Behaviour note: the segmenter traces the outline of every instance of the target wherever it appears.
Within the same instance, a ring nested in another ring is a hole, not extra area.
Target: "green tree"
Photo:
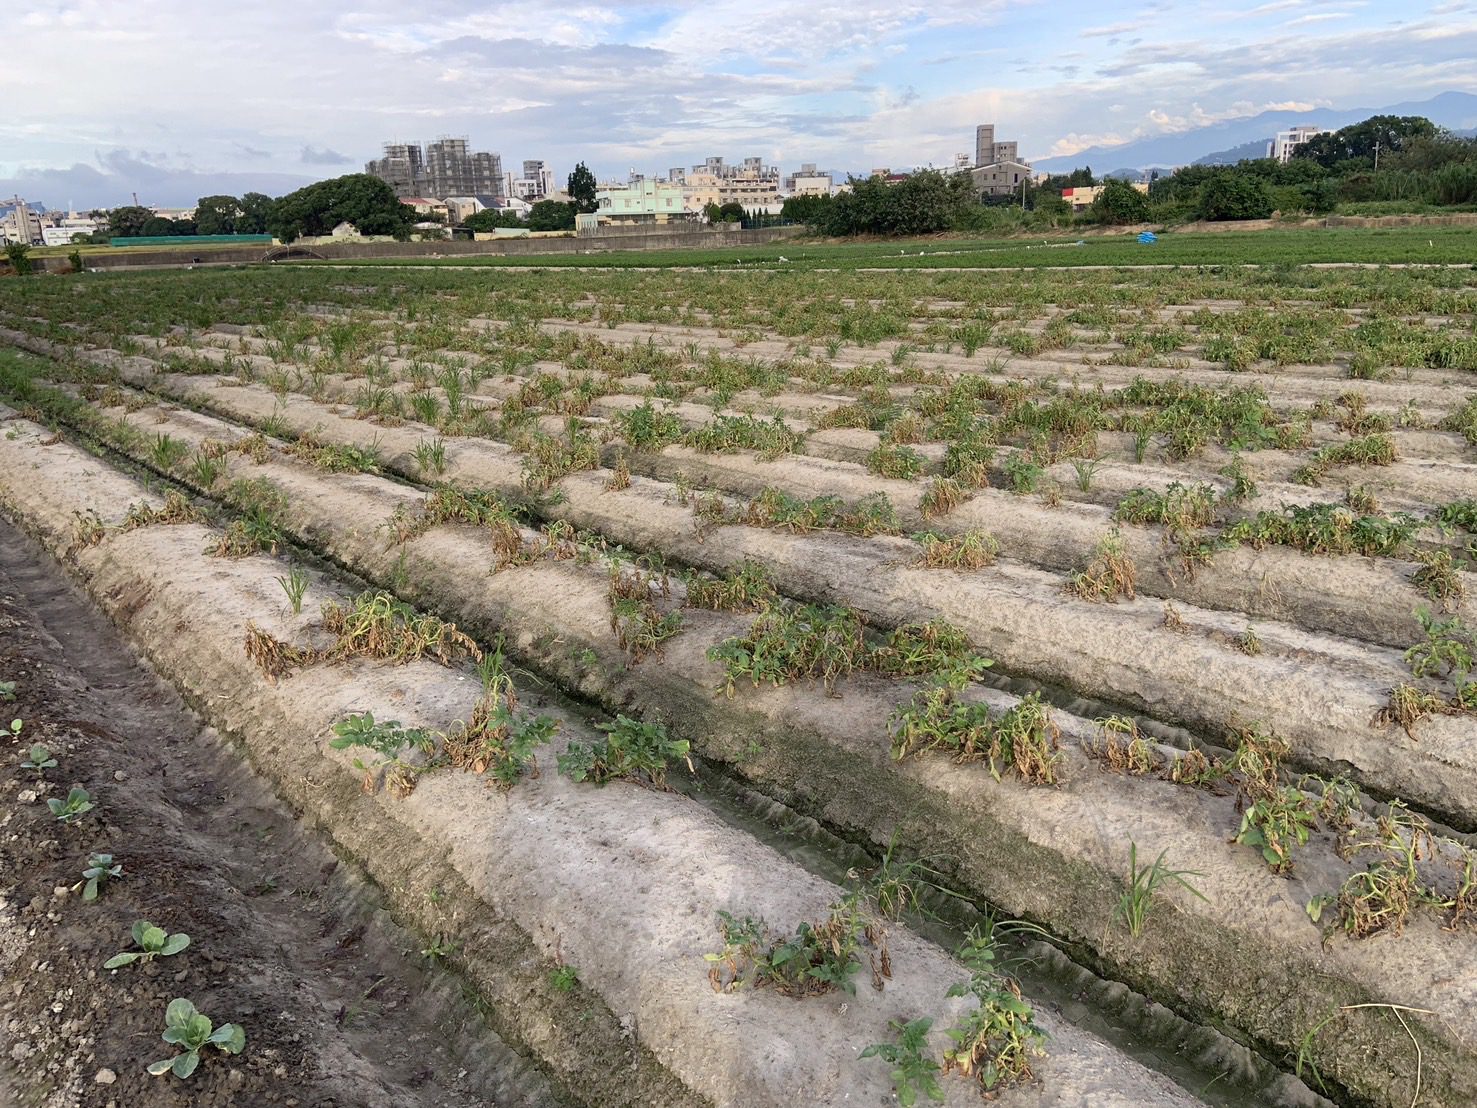
[[[579,162],[567,179],[567,190],[575,212],[588,214],[596,212],[598,207],[596,178],[583,162]]]
[[[237,225],[242,215],[242,204],[236,197],[225,195],[215,195],[200,198],[197,203],[195,219],[199,235],[234,234],[237,230]]]
[[[1093,202],[1089,210],[1091,217],[1098,222],[1111,225],[1120,225],[1144,222],[1148,215],[1148,200],[1146,196],[1127,182],[1116,178],[1111,178],[1104,182],[1102,190]]]
[[[746,214],[741,204],[732,200],[718,207],[716,222],[728,223],[733,222],[741,223],[745,218]]]
[[[270,232],[284,242],[291,242],[300,237],[327,235],[341,222],[350,222],[364,235],[390,235],[402,240],[408,238],[415,219],[415,212],[408,206],[401,203],[388,183],[367,174],[358,173],[318,182],[280,198],[273,206],[269,223]]]
[[[144,232],[143,227],[155,216],[151,210],[142,206],[133,205],[112,209],[108,216],[108,232],[111,237],[140,237]]]
[[[823,217],[831,202],[830,195],[791,196],[785,200],[780,213],[783,220],[814,225]]]
[[[6,259],[12,267],[17,275],[23,276],[31,274],[34,268],[34,263],[29,257],[30,245],[26,243],[14,242],[5,243],[4,252]]]
[[[575,226],[575,206],[570,203],[551,200],[543,200],[535,203],[530,210],[528,221],[529,228],[534,231],[556,231],[573,230]]]
[[[272,211],[275,202],[271,197],[259,192],[248,192],[242,196],[240,203],[240,212],[236,224],[236,233],[251,234],[262,234],[267,233]]]
[[[1316,136],[1296,148],[1294,158],[1314,161],[1327,168],[1333,168],[1343,163],[1354,162],[1374,166],[1377,149],[1381,159],[1398,153],[1412,140],[1435,138],[1439,129],[1425,117],[1378,115],[1327,134]]]
[[[1274,202],[1266,181],[1257,176],[1239,172],[1222,172],[1211,178],[1202,188],[1198,213],[1201,219],[1210,221],[1265,219],[1273,212]]]
[[[528,226],[514,211],[489,208],[469,216],[462,225],[474,232],[487,232],[499,228],[518,228]]]

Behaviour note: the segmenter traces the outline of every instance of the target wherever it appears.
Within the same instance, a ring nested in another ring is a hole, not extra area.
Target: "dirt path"
[[[14,1105],[207,1106],[538,1106],[563,1104],[539,1070],[499,1041],[465,998],[457,978],[430,965],[420,941],[389,921],[376,892],[297,825],[293,816],[212,730],[204,729],[171,689],[146,668],[33,541],[0,519],[0,681],[15,681],[15,702],[0,704],[0,716],[24,720],[21,737],[4,742],[0,811],[0,1101]],[[243,1024],[248,1044],[240,1057],[209,1053],[192,1079],[148,1076],[144,1067],[172,1050],[160,1040],[165,1005],[175,996],[189,997],[212,1019]],[[191,935],[191,946],[176,956],[108,972],[100,967],[111,954],[132,948],[129,927],[139,918]],[[91,852],[111,852],[125,871],[91,904],[72,891]],[[44,802],[74,784],[85,786],[98,807],[72,827],[54,821]],[[32,742],[46,743],[59,763],[41,782],[18,766]]]

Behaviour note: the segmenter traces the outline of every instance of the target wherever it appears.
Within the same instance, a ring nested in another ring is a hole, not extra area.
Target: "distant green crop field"
[[[765,246],[696,250],[632,251],[575,255],[483,255],[448,258],[401,258],[310,262],[302,264],[340,265],[636,268],[708,267],[747,267],[816,269],[917,268],[1063,268],[1091,266],[1182,265],[1186,266],[1336,264],[1469,264],[1477,262],[1477,227],[1411,227],[1372,229],[1352,228],[1165,234],[1153,245],[1138,244],[1134,235],[1037,239],[949,240],[936,239],[834,243],[783,242]]]

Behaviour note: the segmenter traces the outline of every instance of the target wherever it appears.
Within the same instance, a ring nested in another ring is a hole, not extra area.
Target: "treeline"
[[[1414,210],[1477,204],[1477,139],[1455,136],[1422,117],[1376,116],[1303,143],[1285,165],[1272,159],[1244,160],[1232,166],[1188,166],[1151,183],[1149,217],[1157,221],[1256,219],[1272,215],[1319,214],[1362,207]]]
[[[1146,193],[1118,178],[1096,179],[1089,167],[1027,183],[1023,191],[1000,197],[975,195],[969,175],[921,171],[895,183],[879,177],[849,180],[849,190],[830,197],[793,197],[784,203],[782,219],[804,223],[825,236],[875,235],[902,236],[950,231],[998,233],[1089,225],[1169,224],[1323,214],[1335,211],[1416,211],[1477,205],[1477,139],[1455,136],[1422,117],[1376,116],[1304,143],[1286,165],[1269,158],[1246,160],[1230,166],[1186,166],[1168,175],[1153,174]],[[1061,195],[1063,188],[1103,186],[1090,207],[1076,213]]]

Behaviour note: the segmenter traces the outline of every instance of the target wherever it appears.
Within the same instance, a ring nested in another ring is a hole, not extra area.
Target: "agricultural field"
[[[707,249],[679,249],[562,255],[507,255],[491,254],[318,261],[305,264],[351,267],[388,266],[543,268],[739,268],[772,267],[788,270],[837,270],[1059,268],[1101,266],[1472,265],[1474,232],[1471,227],[1418,226],[1374,229],[1283,228],[1267,231],[1212,232],[1174,231],[1163,233],[1153,245],[1138,244],[1136,236],[1116,230],[1079,234],[1054,231],[1040,237],[1023,235],[986,239],[944,236],[902,243],[894,239],[851,241],[788,240],[769,245]]]
[[[576,1104],[1000,1103],[1014,1105],[1470,1105],[1477,1076],[1477,273],[1469,268],[1134,268],[868,272],[862,267],[560,270],[310,266],[0,282],[0,511],[50,552],[137,649],[279,794],[381,888],[393,913],[484,1006],[495,1034],[545,1081],[525,1099]],[[11,783],[66,808],[72,779],[84,790],[58,851],[110,818],[80,769],[19,767]],[[1366,261],[1392,261],[1387,240],[1370,238]],[[202,1077],[234,1063],[204,1050]]]

